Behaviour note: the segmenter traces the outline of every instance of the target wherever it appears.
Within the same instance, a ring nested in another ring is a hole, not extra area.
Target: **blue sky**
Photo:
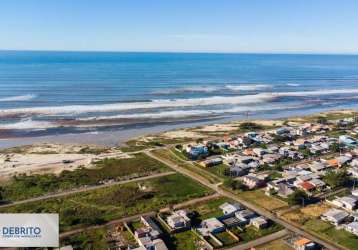
[[[358,53],[358,0],[353,0],[0,0],[0,49],[35,50],[93,50],[116,51],[176,51],[237,52],[343,53]]]

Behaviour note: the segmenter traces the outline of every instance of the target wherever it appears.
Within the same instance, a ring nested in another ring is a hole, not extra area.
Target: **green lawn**
[[[178,174],[153,179],[141,182],[141,186],[147,187],[145,191],[139,188],[137,182],[114,186],[77,194],[66,197],[28,203],[0,209],[0,212],[21,213],[52,213],[60,213],[60,228],[62,232],[70,229],[87,225],[100,224],[108,221],[114,219],[149,211],[157,210],[170,204],[174,204],[191,199],[204,196],[212,193],[212,191],[186,177]]]
[[[197,220],[199,221],[214,217],[219,217],[223,215],[222,210],[218,207],[221,205],[226,202],[234,202],[229,199],[225,197],[220,197],[215,199],[207,201],[187,207],[190,211],[196,211],[198,215]]]
[[[65,246],[66,245],[71,245],[77,247],[81,249],[88,250],[96,249],[97,250],[106,250],[110,247],[109,246],[107,242],[106,235],[107,228],[101,228],[99,229],[98,229],[87,231],[80,233],[61,241],[61,245]]]
[[[178,233],[172,235],[171,240],[172,238],[172,248],[170,249],[181,250],[195,250],[198,248],[195,246],[195,242],[201,240],[190,230],[187,231]]]
[[[241,243],[246,242],[248,242],[259,238],[276,232],[282,230],[283,228],[282,226],[278,224],[272,223],[268,228],[262,229],[259,230],[252,226],[247,227],[244,231],[238,234]]]
[[[327,240],[340,245],[348,249],[358,249],[358,237],[344,230],[339,230],[329,223],[321,220],[319,216],[330,208],[325,204],[317,204],[315,205],[311,205],[304,208],[298,209],[285,214],[283,216],[285,219],[291,221],[300,225],[306,230],[323,238],[327,239]]]
[[[72,245],[76,249],[100,250],[107,250],[113,247],[113,241],[112,243],[108,237],[107,239],[108,232],[116,229],[109,227],[100,227],[102,228],[93,229],[82,232],[71,236],[65,239],[61,240],[60,244],[61,246]],[[137,244],[133,236],[128,232],[130,231],[125,230],[120,233],[123,238],[122,238],[125,242],[127,244],[134,246],[138,245]]]
[[[251,191],[243,191],[239,193],[238,194],[239,197],[251,203],[260,207],[262,207],[270,211],[278,209],[282,209],[288,207],[287,203],[277,198],[265,195],[264,191],[262,190],[253,190]]]
[[[338,230],[332,225],[319,219],[310,219],[302,226],[306,229],[314,232],[329,240],[345,247],[348,249],[358,249],[358,237],[342,229]]]
[[[219,178],[226,179],[231,178],[225,175],[225,171],[229,169],[229,166],[228,166],[224,164],[221,164],[216,166],[205,168],[205,169],[210,172],[218,176]]]
[[[80,168],[73,171],[64,171],[58,175],[53,174],[37,175],[22,175],[14,177],[10,182],[3,187],[3,200],[20,200],[43,195],[49,193],[70,189],[86,185],[95,185],[103,181],[110,180],[119,180],[130,177],[132,178],[145,176],[151,173],[162,172],[169,170],[164,164],[153,159],[142,153],[134,154],[133,158],[123,159],[109,158],[97,162],[95,168]]]
[[[281,239],[277,240],[276,240],[257,247],[254,249],[261,250],[292,250],[294,249],[287,244]]]
[[[217,183],[222,181],[220,178],[206,170],[201,167],[200,167],[189,162],[184,161],[180,158],[174,153],[174,149],[160,149],[152,151],[153,154],[165,159],[181,167],[191,171],[198,175],[199,175],[206,179],[210,182],[213,183]]]
[[[224,245],[225,246],[229,246],[237,243],[237,241],[227,232],[225,231],[217,234],[215,234],[215,237],[219,239]]]

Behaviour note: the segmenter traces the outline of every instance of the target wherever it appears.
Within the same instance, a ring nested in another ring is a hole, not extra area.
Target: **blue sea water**
[[[38,52],[0,51],[0,130],[12,135],[44,135],[54,133],[67,133],[91,131],[104,129],[129,128],[168,122],[182,122],[203,119],[219,119],[249,114],[259,117],[269,114],[295,114],[307,111],[358,107],[358,56],[350,55],[305,55],[283,54],[216,54],[194,53],[125,53],[103,52]]]

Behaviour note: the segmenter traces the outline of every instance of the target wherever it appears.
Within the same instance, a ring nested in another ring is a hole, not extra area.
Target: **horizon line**
[[[247,52],[241,51],[243,52],[237,51],[168,51],[138,50],[72,50],[50,49],[0,49],[0,52],[63,52],[74,53],[78,52],[93,53],[156,53],[189,54],[256,54],[279,55],[338,55],[357,56],[358,52],[321,52],[309,51],[305,52],[301,51],[255,51]]]

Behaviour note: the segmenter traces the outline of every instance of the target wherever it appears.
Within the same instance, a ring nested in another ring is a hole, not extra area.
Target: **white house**
[[[203,235],[207,235],[210,233],[217,233],[221,232],[225,230],[225,227],[223,223],[221,222],[216,218],[210,218],[201,222],[200,226],[198,229],[198,231],[202,233]]]
[[[321,219],[325,221],[327,221],[337,226],[338,225],[342,223],[349,215],[348,213],[342,210],[336,209],[334,208],[327,211],[327,212],[321,215]]]
[[[358,222],[353,222],[348,224],[347,224],[345,228],[346,228],[346,230],[352,233],[357,236],[358,236]]]
[[[223,212],[224,215],[234,215],[236,211],[242,210],[242,206],[241,208],[240,204],[236,203],[233,204],[226,202],[225,203],[219,206],[219,207]]]

